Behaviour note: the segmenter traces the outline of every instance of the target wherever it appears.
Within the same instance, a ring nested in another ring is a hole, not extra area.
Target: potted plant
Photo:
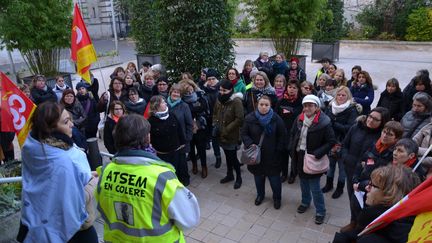
[[[344,4],[342,0],[328,0],[327,6],[322,13],[320,20],[317,22],[316,29],[312,37],[312,60],[320,60],[323,58],[327,58],[333,61],[339,60],[339,40],[343,35],[343,20],[344,22],[343,13],[343,8]]]
[[[181,72],[189,72],[195,77],[199,76],[202,68],[212,68],[216,69],[220,72],[224,72],[226,68],[232,66],[234,62],[234,55],[233,42],[231,39],[231,33],[233,20],[232,15],[233,12],[231,6],[225,1],[220,0],[216,1],[193,1],[193,4],[188,4],[189,1],[158,0],[158,5],[161,35],[161,53],[163,62],[174,78],[180,77]]]
[[[0,38],[2,45],[9,50],[18,49],[22,54],[31,74],[43,74],[49,79],[59,74],[59,66],[61,55],[61,49],[66,48],[70,46],[70,36],[71,32],[70,28],[72,19],[72,0],[50,2],[49,7],[46,1],[21,0],[23,1],[5,1],[0,8]],[[67,78],[64,80],[70,80],[70,74],[66,74]]]
[[[143,62],[147,61],[152,64],[156,64],[161,63],[160,52],[159,29],[159,25],[158,16],[156,8],[156,0],[129,0],[130,6],[129,10],[131,19],[131,35],[135,41],[137,56],[137,65],[140,66]]]

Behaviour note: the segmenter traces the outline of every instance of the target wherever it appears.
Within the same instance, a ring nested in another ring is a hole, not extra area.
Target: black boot
[[[220,168],[221,166],[221,157],[216,157],[215,169],[216,168]]]
[[[231,172],[229,171],[226,176],[222,179],[220,181],[221,184],[223,184],[234,180],[234,177],[232,171]]]
[[[345,185],[345,183],[343,182],[338,182],[337,185],[336,189],[332,195],[332,198],[335,199],[339,198],[343,193],[343,189]]]
[[[326,193],[332,190],[333,188],[333,178],[331,177],[327,177],[326,184],[322,189],[321,189],[323,193]]]
[[[240,174],[237,174],[235,183],[234,184],[234,189],[239,189],[241,187],[242,183],[242,179]]]

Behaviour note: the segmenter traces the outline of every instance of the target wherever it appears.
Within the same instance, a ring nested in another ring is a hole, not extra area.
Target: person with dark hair
[[[214,109],[212,123],[213,121],[213,135],[220,143],[220,145],[223,149],[226,157],[227,169],[226,176],[220,180],[220,183],[227,183],[234,180],[233,170],[235,170],[236,174],[234,189],[241,188],[242,182],[239,159],[236,157],[240,139],[240,129],[243,123],[244,117],[244,113],[241,99],[243,96],[240,92],[234,93],[234,86],[230,80],[222,80],[219,89],[219,94]]]
[[[239,92],[243,94],[243,96],[246,92],[246,86],[243,80],[241,79],[240,74],[236,68],[229,68],[226,73],[226,79],[230,80],[232,83],[234,87],[234,92],[237,93]]]
[[[404,100],[403,95],[399,86],[399,82],[396,78],[392,78],[387,81],[386,85],[386,89],[381,93],[380,98],[377,104],[377,107],[384,107],[388,109],[389,109],[391,119],[396,121],[400,121],[404,114]]]
[[[166,76],[162,76],[157,79],[154,87],[153,88],[153,96],[158,95],[160,95],[167,99],[169,95],[169,92],[170,84],[167,77]]]
[[[103,132],[103,136],[104,144],[110,154],[115,154],[117,151],[115,147],[115,142],[113,132],[116,125],[121,117],[125,115],[127,113],[125,105],[120,101],[116,100],[117,101],[113,101],[109,107],[109,114],[107,115],[105,124]]]
[[[305,81],[306,79],[306,74],[303,69],[298,65],[300,65],[299,60],[297,57],[292,57],[290,60],[290,65],[288,69],[286,70],[285,75],[286,79],[289,80],[298,80],[301,82]]]
[[[259,144],[262,138],[260,163],[256,165],[248,165],[247,168],[254,176],[254,178],[257,194],[255,201],[256,206],[260,205],[263,201],[265,197],[265,181],[268,177],[273,193],[273,203],[275,209],[279,209],[281,205],[281,193],[282,189],[280,176],[281,172],[282,157],[281,154],[286,148],[286,143],[287,133],[282,119],[275,113],[271,107],[271,101],[269,97],[264,95],[258,101],[258,107],[256,111],[247,115],[241,131],[241,137],[245,147]]]
[[[148,72],[152,65],[150,62],[146,61],[144,61],[141,65],[142,67],[139,72],[140,76],[143,78],[144,74]],[[141,80],[143,81],[145,80]]]
[[[21,224],[17,239],[20,242],[98,242],[97,233],[93,226],[84,225],[91,220],[89,212],[85,209],[91,194],[86,195],[85,190],[86,185],[96,186],[97,178],[93,178],[85,153],[75,146],[71,138],[73,125],[70,114],[60,105],[49,101],[37,106],[30,121],[31,131],[22,148],[22,170],[23,178],[22,199],[24,203],[21,212]]]
[[[356,65],[352,67],[351,72],[351,80],[350,78],[347,82],[347,87],[350,88],[351,88],[353,82],[357,82],[357,79],[358,75],[362,70],[361,66],[357,65]]]
[[[422,128],[431,122],[432,110],[432,100],[431,96],[423,92],[419,92],[414,95],[411,110],[406,113],[401,119],[401,123],[404,128],[404,132],[403,137],[406,138],[411,138],[417,134],[420,130]]]
[[[328,66],[327,70],[327,74],[332,78],[334,78],[335,72],[336,74],[337,67],[334,63],[330,63]]]
[[[372,80],[368,72],[364,71],[361,71],[358,75],[357,81],[352,83],[350,90],[353,96],[354,101],[359,104],[362,105],[362,113],[363,115],[368,114],[371,109],[371,107],[370,107],[373,102],[374,98],[374,90]]]
[[[192,139],[193,135],[193,124],[192,115],[188,105],[181,99],[181,88],[179,84],[175,83],[171,87],[169,96],[167,100],[168,107],[170,112],[176,117],[182,129],[183,135],[185,140],[185,144],[184,148],[180,150],[177,173],[179,176],[179,180],[186,186],[188,186],[190,182],[190,177],[188,172],[188,168],[186,159],[186,155],[190,150],[190,143]]]
[[[124,103],[129,114],[133,113],[141,115],[143,115],[147,104],[145,100],[144,99],[139,97],[139,93],[137,89],[134,87],[130,87],[132,88],[129,88],[127,92],[128,92],[129,99],[124,102],[126,103]]]
[[[403,166],[388,165],[380,167],[373,171],[370,177],[370,182],[366,187],[367,194],[366,195],[365,206],[356,219],[356,227],[351,230],[342,233],[336,232],[333,243],[363,242],[361,243],[380,242],[405,243],[408,239],[408,233],[410,232],[415,216],[406,217],[395,221],[381,229],[372,233],[358,237],[358,235],[365,227],[391,207],[401,200],[420,183],[418,176],[409,169]]]
[[[412,102],[412,98],[418,91],[415,84],[414,84],[416,80],[419,82],[426,83],[431,82],[430,76],[429,75],[429,71],[426,69],[422,69],[417,71],[415,76],[411,79],[410,83],[403,89],[403,94],[405,101],[405,105],[404,110],[407,111],[411,109]],[[422,88],[420,85],[418,88]]]
[[[178,172],[178,164],[180,160],[180,151],[185,147],[185,137],[181,126],[176,117],[169,112],[169,108],[163,96],[158,95],[151,97],[149,108],[150,116],[148,120],[151,126],[150,135],[152,145],[156,151],[159,158],[173,165]],[[177,172],[175,173],[179,176]]]
[[[331,78],[327,80],[325,84],[325,89],[318,92],[317,97],[319,97],[321,104],[320,108],[323,110],[325,110],[328,106],[330,102],[334,99],[336,95],[337,81],[334,79]]]
[[[46,85],[46,80],[45,76],[41,75],[35,75],[35,76],[32,81],[32,86],[30,90],[31,98],[33,102],[37,105],[47,101],[56,102],[57,102],[57,96],[55,92],[50,88]]]
[[[153,154],[146,151],[150,144],[150,132],[152,128],[149,122],[139,115],[133,114],[122,117],[115,128],[115,147],[119,150],[110,163],[105,166],[100,173],[100,186],[95,194],[98,204],[98,209],[104,220],[104,242],[185,242],[183,231],[190,229],[199,223],[200,209],[195,195],[184,186],[176,177],[174,167]],[[119,189],[114,191],[106,184]],[[125,177],[127,182],[122,182]]]
[[[86,81],[81,79],[80,82],[81,83],[85,83],[89,85],[88,90],[92,95],[96,102],[97,103],[98,103],[100,99],[99,94],[99,83],[97,78],[95,78],[91,70],[90,72],[89,70],[90,74],[90,84]]]
[[[75,127],[79,129],[83,135],[85,132],[85,128],[87,121],[87,115],[83,108],[81,104],[76,98],[74,91],[72,89],[68,89],[64,91],[61,99],[60,104],[64,105],[65,109],[72,114],[72,121]]]
[[[136,66],[134,62],[129,62],[125,71],[125,75],[129,75],[127,74],[131,75],[132,78],[134,82],[139,82],[137,83],[142,84],[141,79],[140,72],[139,74]],[[125,77],[126,80],[126,76]]]
[[[363,115],[358,117],[355,123],[348,131],[342,143],[341,158],[343,161],[347,180],[346,181],[348,194],[350,201],[357,200],[351,196],[354,194],[353,187],[353,178],[355,169],[361,162],[361,157],[379,137],[383,126],[390,120],[388,109],[383,107],[377,107],[372,109],[368,116]],[[342,228],[340,232],[352,230],[355,226],[356,217],[351,210],[351,222]]]
[[[57,77],[56,75],[56,83],[53,89],[53,90],[57,97],[57,102],[61,102],[60,101],[62,97],[63,91],[67,89],[71,89],[65,82],[64,77],[62,75],[58,75]]]
[[[200,75],[195,81],[195,82],[198,86],[198,88],[199,86],[202,90],[204,85],[207,80],[207,71],[210,69],[206,68],[202,68],[204,69],[201,69]]]
[[[254,67],[254,62],[251,60],[246,60],[242,70],[241,77],[244,81],[246,85],[248,85],[252,82],[251,73]]]
[[[295,80],[290,80],[292,81],[288,81],[287,87],[284,93],[283,97],[276,105],[275,112],[281,117],[284,122],[286,130],[289,134],[297,116],[302,112],[303,107],[302,104],[302,96],[299,83]],[[283,184],[288,178],[288,183],[293,184],[297,175],[297,169],[296,165],[291,158],[291,163],[289,177],[288,174],[289,154],[290,154],[286,146],[281,155],[281,181]]]
[[[390,121],[385,124],[383,129],[382,129],[380,138],[373,144],[369,148],[363,155],[361,158],[361,162],[356,165],[352,179],[354,192],[366,192],[366,186],[369,184],[372,171],[378,168],[392,163],[393,157],[393,151],[395,147],[396,142],[402,137],[403,129],[402,125],[396,121]],[[354,194],[350,196],[352,198],[350,206],[351,212],[354,216],[354,220],[358,216],[361,211],[360,205]]]
[[[416,142],[411,139],[407,138],[402,138],[404,139],[401,139],[396,143],[395,148],[393,152],[393,164],[402,165],[403,165],[409,168],[414,169],[418,163],[418,159],[417,155],[419,150],[419,148]],[[422,181],[425,180],[426,172],[423,167],[422,165],[421,165],[417,167],[415,171],[419,177]]]
[[[122,68],[124,67],[119,66],[115,68],[113,72],[110,76],[111,79],[115,79],[113,78],[118,77],[122,79],[122,81],[125,77],[126,73],[124,69]]]
[[[127,98],[127,94],[124,88],[125,86],[124,82],[122,78],[116,76],[112,78],[109,87],[108,91],[104,92],[98,103],[97,107],[99,112],[106,112],[106,107],[111,105],[112,102],[116,100],[124,102]]]
[[[291,130],[290,148],[291,157],[296,164],[300,180],[301,194],[301,203],[297,209],[297,213],[305,213],[313,200],[315,207],[315,223],[319,225],[323,223],[325,218],[326,212],[324,197],[320,187],[320,178],[324,173],[311,174],[304,170],[304,164],[306,155],[313,156],[316,160],[320,160],[327,155],[336,142],[334,131],[331,126],[331,122],[329,118],[325,113],[320,111],[320,99],[314,95],[307,95],[302,99],[303,111],[298,117]]]
[[[89,87],[88,83],[80,82],[76,85],[77,94],[76,96],[77,100],[81,103],[81,105],[83,108],[87,118],[85,128],[85,134],[86,138],[96,137],[96,136],[98,129],[97,127],[100,120],[100,115],[98,111],[97,110],[97,103],[92,94],[92,93],[88,92]]]

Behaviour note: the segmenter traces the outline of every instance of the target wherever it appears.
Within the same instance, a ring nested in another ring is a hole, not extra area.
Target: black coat
[[[57,102],[57,97],[55,93],[52,89],[47,86],[47,90],[45,90],[39,89],[34,87],[30,90],[31,98],[36,105],[38,105],[44,102],[49,101],[53,102]]]
[[[402,118],[404,114],[404,98],[402,92],[396,92],[391,94],[386,91],[388,90],[386,90],[381,93],[380,98],[378,102],[377,107],[384,107],[388,109],[389,110],[391,119],[395,120],[396,121],[400,121]]]
[[[275,109],[277,113],[282,119],[288,132],[292,130],[291,129],[295,120],[302,111],[303,108],[302,103],[302,97],[299,96],[295,101],[291,102],[286,99],[282,98],[276,105]]]
[[[264,63],[262,62],[261,61],[259,56],[254,62],[254,66],[259,70],[257,71],[262,71],[266,73],[269,79],[272,80],[274,75],[273,76],[273,71],[272,62],[271,64],[270,60]]]
[[[258,97],[262,96],[263,95],[268,95],[271,100],[272,108],[275,109],[276,104],[278,101],[277,97],[273,88],[267,88],[264,92],[260,91],[259,90],[252,87],[251,89],[247,90],[245,95],[244,97],[243,104],[245,108],[245,113],[246,115],[253,111],[255,111],[258,105]]]
[[[185,148],[183,151],[187,154],[190,150],[190,142],[192,139],[193,133],[192,129],[193,125],[193,122],[191,112],[188,105],[185,102],[181,101],[181,102],[173,107],[170,106],[170,111],[177,119],[182,129],[184,138],[185,140]]]
[[[372,171],[379,167],[385,166],[391,163],[393,159],[393,155],[394,145],[386,149],[380,153],[376,150],[375,141],[362,157],[361,162],[365,162],[364,164],[360,163],[357,164],[354,172],[353,179],[353,183],[359,183],[358,189],[362,191],[366,191],[366,186],[368,185]]]
[[[146,102],[144,99],[140,98],[140,99],[137,103],[133,103],[129,100],[125,101],[125,106],[129,114],[134,114],[134,113],[139,115],[143,115],[146,108],[147,103]]]
[[[247,166],[248,170],[255,175],[260,175],[271,176],[280,175],[281,169],[281,154],[284,150],[286,139],[286,130],[282,120],[275,112],[271,120],[272,128],[272,133],[269,135],[265,134],[261,148],[261,163],[257,165],[251,165]],[[241,130],[241,137],[245,147],[247,147],[253,144],[258,145],[264,128],[260,124],[254,113],[251,113],[246,116],[245,121]]]
[[[150,134],[151,138],[151,143],[155,150],[162,153],[167,153],[172,152],[179,148],[180,146],[185,144],[185,140],[183,132],[180,124],[175,116],[171,112],[169,116],[166,120],[159,119],[154,116],[150,116],[148,120],[151,126]]]
[[[360,121],[358,121],[350,128],[343,141],[342,150],[342,159],[344,162],[346,171],[351,171],[351,175],[353,173],[356,167],[360,162],[362,156],[379,137],[381,133],[381,129],[371,129],[367,127],[364,123],[364,119],[360,119]]]
[[[358,112],[355,104],[351,104],[350,106],[343,111],[337,114],[336,115],[332,113],[332,106],[330,105],[326,108],[325,112],[329,117],[331,121],[334,132],[338,143],[342,142],[351,127],[355,122],[355,121],[358,116]]]
[[[141,95],[140,97],[144,99],[147,102],[145,103],[149,103],[151,96],[152,98],[153,92],[153,88],[150,88],[144,85],[141,85],[140,88],[140,95]]]
[[[308,127],[306,142],[306,149],[308,153],[314,155],[318,159],[320,159],[329,152],[332,147],[336,144],[336,140],[334,132],[332,128],[330,119],[324,112],[320,112],[314,120],[309,128]],[[305,174],[303,170],[303,160],[299,159],[298,153],[296,150],[299,141],[302,125],[303,127],[303,113],[299,115],[299,116],[293,125],[291,132],[291,138],[289,147],[293,163],[297,163],[298,173],[301,178],[314,178],[319,177],[323,174]]]
[[[196,120],[198,125],[198,130],[209,131],[207,130],[209,125],[207,122],[209,119],[210,114],[210,110],[208,100],[206,95],[204,91],[196,91],[198,97],[196,101],[192,102],[188,102],[187,100],[183,99],[184,102],[189,106],[192,116],[192,118]]]
[[[103,136],[104,144],[107,149],[109,153],[114,154],[117,152],[114,141],[113,131],[116,125],[116,122],[109,116],[107,116],[104,127],[104,134]]]
[[[394,221],[390,224],[385,227],[370,234],[364,235],[358,238],[357,243],[371,243],[369,242],[378,243],[404,243],[408,241],[408,236],[413,224],[414,224],[415,216],[410,216]]]
[[[97,110],[97,103],[95,99],[90,97],[89,93],[88,95],[83,96],[79,94],[76,97],[81,104],[87,116],[87,122],[85,128],[87,138],[89,134],[95,134],[95,131],[97,131],[97,127],[100,120],[100,115],[98,111]]]

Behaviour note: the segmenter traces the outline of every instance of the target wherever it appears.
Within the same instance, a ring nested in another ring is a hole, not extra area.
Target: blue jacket
[[[362,111],[362,115],[366,115],[370,113],[371,107],[372,102],[373,104],[374,96],[374,90],[372,86],[367,84],[360,85],[354,84],[351,86],[350,90],[352,94],[354,101],[362,105],[363,109]]]
[[[22,201],[22,215],[21,222],[29,229],[24,242],[68,242],[79,229],[88,216],[85,206],[85,201],[84,188],[91,178],[91,172],[86,157],[85,153],[78,149],[75,145],[67,149],[63,149],[46,144],[41,143],[29,135],[22,149],[22,174],[23,178]]]

